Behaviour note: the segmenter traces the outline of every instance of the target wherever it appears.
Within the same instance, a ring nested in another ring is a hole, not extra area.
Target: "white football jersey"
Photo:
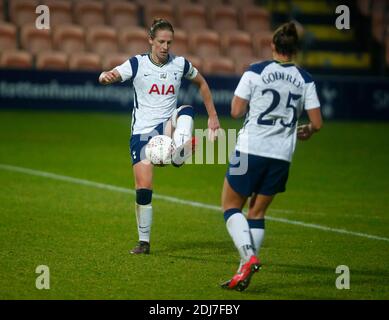
[[[167,63],[161,66],[156,65],[150,58],[148,54],[134,56],[119,66],[115,68],[119,73],[123,81],[132,80],[134,89],[134,106],[132,116],[132,134],[138,134],[149,133],[159,124],[169,119],[177,107],[177,100],[182,78],[191,79],[195,78],[198,72],[196,68],[194,68],[190,62],[183,57],[170,55]]]
[[[311,76],[307,72],[291,63],[282,63],[273,60],[252,64],[242,76],[234,94],[239,97],[249,101],[249,109],[243,127],[239,132],[236,149],[242,152],[272,158],[291,161],[295,148],[297,136],[297,121],[304,109],[306,110],[320,107],[320,103],[317,95],[316,88]]]

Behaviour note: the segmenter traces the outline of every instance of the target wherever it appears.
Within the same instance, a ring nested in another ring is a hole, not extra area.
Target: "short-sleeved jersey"
[[[177,100],[182,78],[191,79],[195,78],[198,72],[189,61],[183,57],[170,55],[167,63],[161,66],[156,65],[151,59],[148,53],[134,56],[119,66],[115,68],[119,73],[123,81],[132,80],[134,91],[134,106],[132,116],[132,134],[138,134],[149,133],[159,124],[169,119],[177,107]]]
[[[252,64],[243,75],[235,91],[235,96],[249,101],[249,109],[243,127],[239,132],[236,149],[242,152],[291,162],[296,143],[297,135],[297,121],[304,109],[306,110],[320,107],[320,104],[313,79],[307,72],[291,63],[282,63],[273,60]]]

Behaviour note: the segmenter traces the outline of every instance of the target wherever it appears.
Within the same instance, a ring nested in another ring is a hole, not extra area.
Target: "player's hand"
[[[213,142],[214,141],[216,140],[218,132],[218,130],[220,127],[220,125],[219,120],[217,115],[213,115],[208,117],[208,139]]]
[[[312,128],[310,124],[305,124],[297,127],[297,137],[298,139],[303,141],[307,140],[312,136],[313,132]]]
[[[99,78],[99,82],[104,85],[110,84],[115,82],[117,81],[117,77],[113,71],[104,71],[106,72],[102,72]]]

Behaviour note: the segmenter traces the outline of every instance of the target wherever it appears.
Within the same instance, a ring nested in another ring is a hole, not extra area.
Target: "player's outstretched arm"
[[[114,70],[106,71],[102,72],[99,77],[99,83],[105,85],[106,85],[121,81],[122,79],[119,73],[116,69],[112,69]]]
[[[307,140],[315,133],[319,131],[322,127],[322,118],[320,108],[316,108],[312,109],[306,110],[309,118],[310,122],[311,123],[298,126],[297,131],[297,138],[300,140]]]
[[[210,134],[209,138],[213,141],[217,136],[217,131],[220,127],[220,125],[218,117],[215,106],[213,101],[211,92],[207,83],[203,76],[199,72],[194,79],[191,80],[199,87],[200,93],[202,97],[209,117],[208,122],[208,129],[210,130]]]

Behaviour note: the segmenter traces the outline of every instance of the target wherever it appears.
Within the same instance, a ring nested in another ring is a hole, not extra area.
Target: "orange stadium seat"
[[[61,51],[68,53],[68,54],[76,52],[82,52],[86,50],[85,35],[84,29],[77,25],[62,25],[55,28],[53,34],[53,38],[54,48]]]
[[[41,2],[41,3],[48,6],[50,10],[50,23],[51,27],[54,27],[59,25],[68,24],[72,24],[73,17],[72,14],[72,3],[66,0],[45,0]]]
[[[240,13],[241,24],[244,30],[248,32],[253,33],[265,30],[270,30],[271,24],[270,14],[268,10],[255,6],[250,6],[248,7],[242,7]]]
[[[209,57],[211,58],[204,59],[203,66],[203,71],[205,74],[222,75],[234,75],[235,73],[235,66],[233,60],[225,57]]]
[[[113,54],[109,54],[103,57],[102,62],[102,66],[103,70],[111,70],[117,66],[121,65],[123,63],[130,58],[129,56],[124,53],[115,53]]]
[[[235,72],[236,74],[241,76],[248,68],[252,63],[257,63],[263,61],[263,60],[256,57],[252,57],[246,56],[247,57],[243,57],[235,59]]]
[[[29,52],[16,50],[6,50],[1,52],[0,59],[0,66],[6,68],[32,68],[33,66],[33,58],[31,54]]]
[[[0,22],[0,51],[10,49],[16,49],[17,47],[17,32],[16,27],[14,24],[6,23],[2,22],[1,24]]]
[[[273,36],[272,32],[268,31],[264,31],[260,32],[254,33],[253,37],[253,41],[254,51],[255,55],[264,60],[268,59],[272,59],[272,52],[271,45],[273,37]]]
[[[178,7],[178,15],[180,23],[180,27],[188,31],[202,30],[207,28],[206,13],[204,6],[199,4],[186,4],[188,5],[183,4]]]
[[[115,1],[111,2],[106,2],[106,14],[108,23],[112,26],[117,29],[130,26],[135,26],[139,25],[139,16],[138,5],[134,3],[127,2],[121,1]]]
[[[219,34],[215,31],[211,30],[204,30],[202,31],[192,32],[189,37],[191,52],[197,55],[202,58],[205,58],[219,56],[221,53],[221,49],[220,38]]]
[[[74,53],[70,55],[69,60],[69,69],[75,71],[97,71],[101,70],[101,60],[99,55],[94,53]]]
[[[203,61],[200,57],[193,55],[192,55],[189,54],[184,56],[193,66],[201,72],[202,72],[203,68]]]
[[[173,53],[180,56],[185,55],[189,53],[188,35],[186,31],[179,29],[175,29],[174,32],[174,39],[173,44],[171,48],[172,53]]]
[[[9,10],[11,22],[12,22],[18,26],[21,26],[27,24],[35,23],[37,16],[35,11],[38,4],[38,0],[13,0],[9,2]]]
[[[103,2],[85,0],[87,1],[74,2],[74,10],[76,21],[79,24],[84,27],[89,27],[99,25],[104,25],[105,23],[104,6]]]
[[[20,33],[20,37],[21,47],[26,50],[33,54],[35,54],[39,52],[48,51],[52,50],[53,46],[51,36],[51,29],[36,29],[35,24],[30,25],[24,25],[21,29]]]
[[[68,68],[68,58],[66,53],[62,52],[56,52],[53,51],[49,52],[42,52],[36,55],[36,62],[35,64],[37,69],[44,70],[67,70]]]
[[[170,4],[159,3],[157,4],[147,3],[144,8],[144,14],[146,27],[150,28],[154,19],[157,18],[163,18],[167,20],[172,24],[174,29],[176,24],[173,6],[169,5]]]
[[[226,32],[222,34],[221,38],[222,48],[225,55],[235,59],[235,58],[246,57],[253,57],[253,52],[252,39],[249,33],[238,30],[234,31]]]
[[[112,52],[118,52],[119,47],[118,46],[118,40],[116,31],[113,27],[105,26],[98,26],[89,29],[86,34],[86,41],[88,49],[93,52],[97,53],[101,55],[107,54]]]
[[[119,35],[119,45],[122,52],[127,54],[131,56],[138,54],[142,54],[147,52],[151,49],[148,40],[148,32],[144,28],[138,27],[130,27],[132,28],[127,28],[120,30]]]
[[[224,6],[215,6],[210,8],[209,15],[209,22],[213,29],[219,32],[234,30],[238,29],[238,14],[236,8],[232,6],[228,6],[222,5]]]

